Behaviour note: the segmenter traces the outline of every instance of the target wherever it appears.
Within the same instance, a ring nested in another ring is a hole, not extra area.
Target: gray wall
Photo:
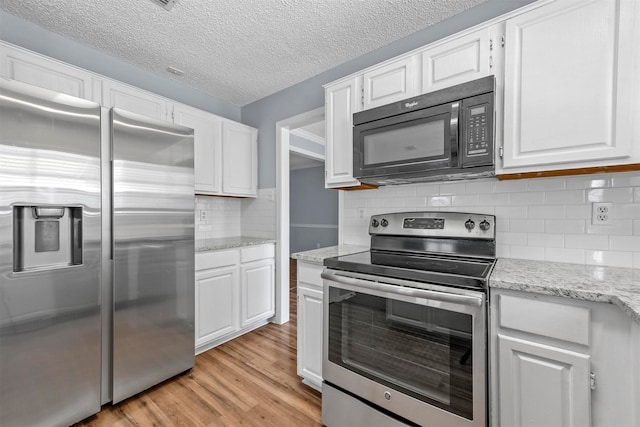
[[[338,241],[338,191],[324,189],[324,166],[290,171],[290,253],[336,245]]]
[[[18,46],[134,86],[206,111],[237,121],[241,119],[241,108],[203,93],[180,83],[147,71],[61,36],[29,22],[0,11],[0,39]]]
[[[489,0],[484,3],[439,23],[331,69],[281,91],[242,107],[242,122],[259,129],[259,165],[258,188],[274,188],[276,181],[275,163],[276,143],[275,124],[279,121],[324,106],[324,94],[323,85],[398,55],[425,45],[530,3],[534,0]]]

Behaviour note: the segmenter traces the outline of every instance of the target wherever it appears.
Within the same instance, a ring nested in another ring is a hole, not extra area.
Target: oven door
[[[325,270],[322,275],[324,283],[323,373],[324,381],[409,421],[422,425],[475,426],[486,426],[486,295],[481,292],[454,289],[420,283],[420,288],[413,282],[334,270]]]
[[[386,118],[360,124],[354,126],[353,147],[354,177],[359,178],[390,176],[429,170],[439,170],[459,167],[458,150],[458,132],[459,101],[434,107],[409,112]]]

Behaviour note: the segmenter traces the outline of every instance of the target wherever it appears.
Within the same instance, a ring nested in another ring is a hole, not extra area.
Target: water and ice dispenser
[[[82,208],[71,206],[14,206],[14,271],[18,272],[31,270],[55,268],[82,264]]]

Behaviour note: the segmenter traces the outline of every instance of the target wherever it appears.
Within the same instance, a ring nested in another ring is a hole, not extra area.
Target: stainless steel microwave
[[[381,185],[440,180],[462,179],[495,176],[494,153],[494,104],[495,80],[493,76],[483,78],[357,113],[353,117],[353,163],[354,177],[365,183]]]

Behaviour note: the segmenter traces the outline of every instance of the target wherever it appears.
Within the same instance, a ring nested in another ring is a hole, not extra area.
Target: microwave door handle
[[[451,104],[450,136],[451,157],[452,166],[456,167],[459,165],[458,156],[459,155],[458,150],[459,146],[458,142],[459,132],[459,118],[460,102],[455,102]]]
[[[321,273],[321,278],[334,282],[347,285],[355,286],[372,290],[407,296],[421,298],[425,299],[474,306],[481,306],[483,302],[482,298],[474,296],[440,292],[422,289],[411,288],[402,286],[392,285],[339,275],[331,273],[325,271]]]

